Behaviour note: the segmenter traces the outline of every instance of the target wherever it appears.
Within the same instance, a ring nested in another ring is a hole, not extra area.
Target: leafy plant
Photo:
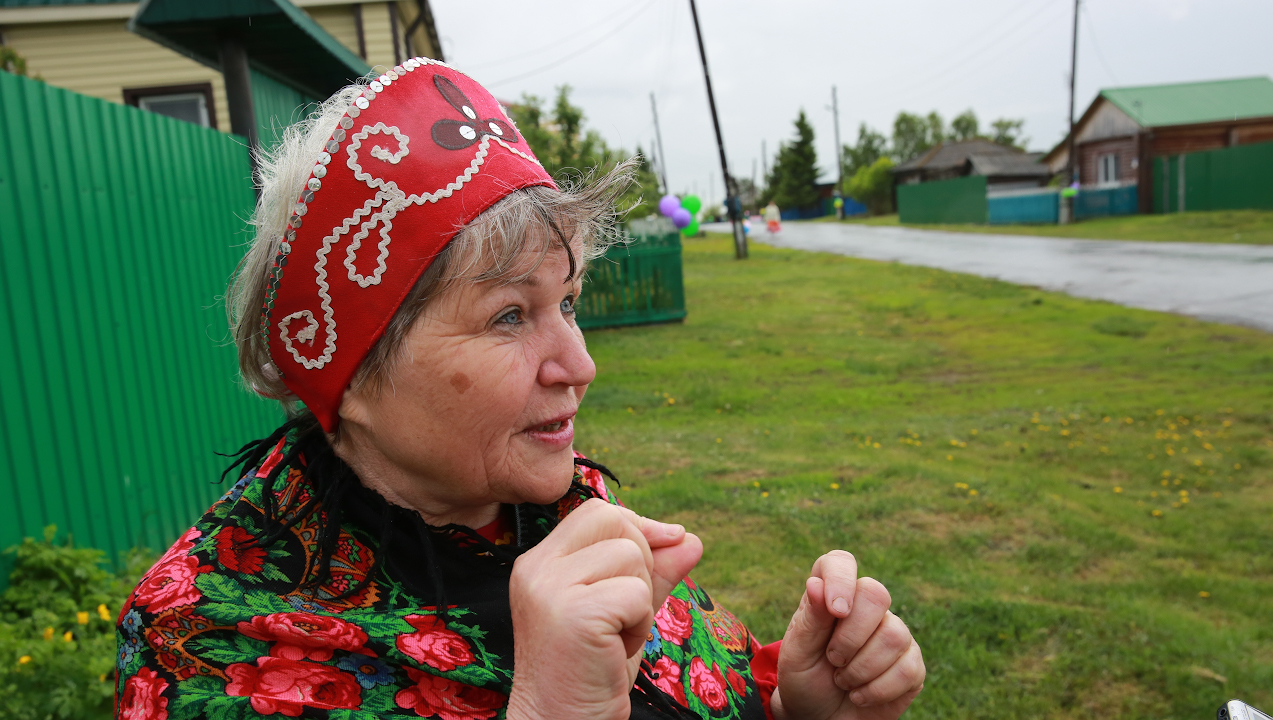
[[[871,166],[859,168],[855,175],[846,182],[846,195],[866,205],[872,215],[880,215],[892,212],[892,202],[894,182],[892,173],[893,163],[888,157],[880,157]]]
[[[0,720],[84,720],[110,717],[114,687],[116,646],[115,619],[128,593],[153,558],[143,551],[130,552],[120,573],[112,573],[103,567],[104,553],[99,550],[75,547],[71,537],[55,544],[56,527],[48,526],[41,541],[30,538],[4,552],[17,555],[8,589],[0,596]]]

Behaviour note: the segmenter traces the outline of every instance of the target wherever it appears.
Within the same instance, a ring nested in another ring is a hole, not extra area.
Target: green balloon
[[[684,237],[695,237],[699,232],[699,224],[698,220],[695,220],[681,231]]]
[[[681,206],[694,215],[701,209],[702,205],[701,201],[696,195],[687,195],[681,199]]]

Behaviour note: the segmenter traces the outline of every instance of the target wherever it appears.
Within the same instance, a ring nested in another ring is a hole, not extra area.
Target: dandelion
[[[1151,512],[1153,517],[1161,517],[1163,513],[1162,512],[1161,510],[1156,509]]]
[[[1012,447],[1012,444],[1014,444],[1010,441],[1005,441],[1004,444],[1005,447]]]
[[[1222,427],[1228,428],[1232,426],[1232,421],[1226,420],[1222,423]]]
[[[1183,489],[1179,491],[1179,495],[1182,497],[1188,497],[1189,495],[1189,491],[1187,490],[1183,490]]]
[[[722,439],[718,437],[715,440],[716,443],[721,443],[722,441]]]
[[[753,481],[753,486],[759,489],[760,485],[759,481]]]
[[[31,662],[31,657],[28,655],[22,655],[18,660],[18,664],[21,665]]]
[[[1213,451],[1214,447],[1209,443],[1204,443],[1203,445],[1204,449],[1208,450],[1209,451]]]
[[[1135,504],[1139,507],[1143,507],[1144,505],[1144,501],[1138,500]]]
[[[673,471],[671,470],[667,470],[666,474],[669,476],[673,475]]]
[[[970,432],[970,434],[974,436],[978,435],[978,432],[980,432],[976,429],[972,429]]]
[[[1152,491],[1151,493],[1151,497],[1153,498],[1157,498],[1159,496],[1159,492],[1157,491]]]
[[[1240,465],[1242,464],[1235,463],[1233,467],[1234,467],[1235,470],[1240,470],[1242,466]]]
[[[949,461],[953,461],[953,455],[949,455],[949,453],[946,457],[947,460]]]
[[[1171,447],[1167,447],[1165,451],[1168,456],[1174,456],[1175,452]]]
[[[667,404],[670,405],[675,405],[676,401],[675,398],[670,398],[670,396],[667,400]]]
[[[1195,466],[1201,466],[1204,462],[1200,459],[1196,459],[1194,462]]]
[[[1159,409],[1157,410],[1156,411],[1156,415],[1161,416],[1165,414],[1165,412],[1163,409]]]
[[[770,431],[766,429],[765,431],[764,429],[764,434],[766,435],[770,435]]]
[[[957,440],[950,440],[950,445],[953,446],[957,447],[959,443],[958,442]]]
[[[104,673],[100,675],[99,676],[99,682],[106,682],[106,674]]]
[[[1216,491],[1212,493],[1213,497],[1218,498],[1222,496],[1222,492]]]
[[[1104,424],[1105,423],[1107,423],[1111,422],[1111,418],[1109,416],[1105,416],[1103,419]]]
[[[969,491],[969,495],[972,496],[976,496],[980,493],[975,489],[970,489]]]
[[[1121,486],[1116,486],[1113,491],[1117,494],[1121,494],[1123,490]]]
[[[634,410],[632,407],[628,407],[627,410],[628,413],[633,414],[634,414]]]
[[[46,627],[42,634],[44,640],[51,641],[53,637],[54,633],[54,629],[51,627]]]
[[[1169,485],[1169,481],[1165,479],[1161,481],[1161,485],[1165,487]]]
[[[667,393],[662,393],[662,397],[667,398],[669,398],[669,394]]]
[[[80,625],[87,625],[89,621],[89,612],[85,611],[78,611],[77,614],[77,623]]]
[[[956,482],[955,484],[955,488],[958,489],[968,489],[969,487],[966,483],[960,482]]]
[[[879,442],[874,442],[876,443],[873,443],[872,447],[876,449],[879,449],[881,446]]]
[[[1109,448],[1105,446],[1101,446],[1103,447],[1100,447],[1100,452],[1108,454],[1109,452]]]
[[[68,630],[63,635],[63,640],[68,643],[73,641],[73,633]]]
[[[836,490],[840,489],[840,485],[834,482],[829,485],[830,489],[835,490]]]
[[[769,492],[767,491],[765,491],[761,493],[761,497],[764,498],[770,497],[769,496]]]
[[[1064,429],[1060,431],[1060,435],[1064,436],[1068,436],[1070,435],[1070,431],[1068,429]]]
[[[1178,509],[1181,507],[1181,503],[1177,502],[1173,502],[1172,505],[1173,508]]]
[[[1147,456],[1147,459],[1151,459],[1149,460],[1155,459],[1155,455],[1153,453],[1149,453]]]
[[[1205,599],[1210,597],[1210,593],[1207,591],[1203,590],[1198,592],[1198,597],[1201,598]]]

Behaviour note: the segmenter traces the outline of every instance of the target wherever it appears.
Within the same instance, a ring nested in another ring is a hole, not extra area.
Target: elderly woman
[[[268,437],[244,447],[236,463],[241,479],[153,567],[132,594],[119,623],[118,716],[132,720],[238,719],[267,715],[319,717],[562,718],[896,718],[920,691],[925,671],[919,650],[879,582],[859,577],[851,554],[834,551],[817,560],[783,641],[761,648],[742,624],[686,576],[703,551],[695,535],[624,510],[606,487],[607,470],[573,452],[574,417],[596,372],[573,316],[585,267],[609,242],[613,199],[631,180],[628,164],[580,189],[559,189],[500,106],[479,84],[443,63],[416,57],[371,82],[342,90],[289,134],[264,165],[257,239],[241,266],[229,297],[242,374],[258,393],[284,402],[291,419]]]

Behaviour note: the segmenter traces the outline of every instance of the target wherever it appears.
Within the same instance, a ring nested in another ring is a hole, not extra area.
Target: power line
[[[607,24],[615,18],[628,12],[631,8],[624,6],[617,12],[607,16],[601,20],[558,40],[535,49],[517,53],[497,59],[477,64],[465,64],[466,69],[470,70],[494,67],[512,61],[539,54],[545,51],[557,49],[564,43],[576,38],[586,37],[588,33],[600,26]]]
[[[491,83],[486,84],[488,88],[527,78],[553,68],[586,52],[596,47],[609,38],[628,27],[628,23],[641,14],[656,1],[649,0],[609,32],[602,35],[593,42],[569,54],[547,64],[527,72]]]
[[[1105,59],[1094,29],[1094,22],[1091,16],[1090,9],[1086,6],[1082,6],[1082,12],[1087,22],[1089,29],[1089,34],[1098,59],[1103,68],[1114,82],[1115,86],[1121,84],[1117,77]]]

